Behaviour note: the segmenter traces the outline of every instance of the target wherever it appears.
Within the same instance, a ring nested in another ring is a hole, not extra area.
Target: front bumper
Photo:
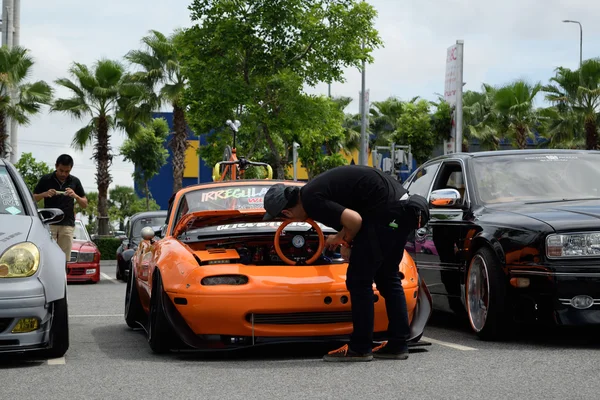
[[[100,280],[100,263],[67,263],[67,282],[86,282],[90,281],[97,282]]]
[[[0,353],[25,351],[45,348],[48,341],[51,318],[51,313],[46,301],[43,287],[37,278],[26,278],[22,279],[12,279],[0,282]],[[32,318],[33,316],[39,320],[39,327],[36,331],[25,333],[11,333],[21,318]]]
[[[511,270],[510,278],[529,278],[529,286],[525,288],[512,288],[513,293],[523,302],[519,304],[528,307],[534,307],[540,314],[545,314],[554,320],[555,324],[569,326],[577,326],[600,325],[600,267],[583,271],[570,271],[566,268],[561,268],[553,271],[545,270]],[[572,299],[578,296],[588,296],[592,299],[592,303],[588,308],[582,309],[577,308],[572,305]]]

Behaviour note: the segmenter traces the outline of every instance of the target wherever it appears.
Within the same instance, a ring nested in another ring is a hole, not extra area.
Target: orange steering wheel
[[[298,265],[298,262],[290,259],[284,255],[280,247],[280,238],[282,233],[287,226],[294,221],[288,220],[282,223],[277,230],[275,235],[274,244],[275,251],[282,261],[289,265]],[[325,243],[324,235],[321,229],[318,224],[311,219],[307,219],[305,222],[311,225],[313,229],[317,232],[319,240],[319,245],[318,249],[313,256],[309,259],[305,261],[305,264],[309,265],[314,263],[321,255],[323,251]]]

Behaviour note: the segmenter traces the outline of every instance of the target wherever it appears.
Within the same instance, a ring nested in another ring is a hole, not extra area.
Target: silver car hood
[[[27,240],[32,224],[32,217],[28,216],[19,216],[0,214],[0,255],[8,248],[17,243],[23,242]]]

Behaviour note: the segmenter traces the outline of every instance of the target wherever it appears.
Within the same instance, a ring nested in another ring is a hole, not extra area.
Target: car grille
[[[78,256],[78,251],[71,251],[69,263],[70,262],[72,263],[77,262]]]
[[[0,318],[0,333],[1,333],[12,323],[13,319],[11,318]]]
[[[84,268],[68,268],[68,270],[67,274],[70,275],[85,275],[86,269]]]
[[[343,323],[352,322],[352,318],[351,311],[340,311],[336,312],[311,312],[289,313],[266,314],[246,314],[246,320],[250,323],[252,320],[252,315],[254,316],[254,324],[292,325],[311,324],[322,324]]]

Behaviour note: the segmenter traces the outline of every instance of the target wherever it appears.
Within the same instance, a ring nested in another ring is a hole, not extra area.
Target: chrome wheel
[[[485,327],[490,303],[489,298],[489,282],[488,269],[485,260],[481,255],[477,254],[472,260],[468,273],[467,280],[467,303],[469,319],[472,327],[476,332],[480,332]]]

